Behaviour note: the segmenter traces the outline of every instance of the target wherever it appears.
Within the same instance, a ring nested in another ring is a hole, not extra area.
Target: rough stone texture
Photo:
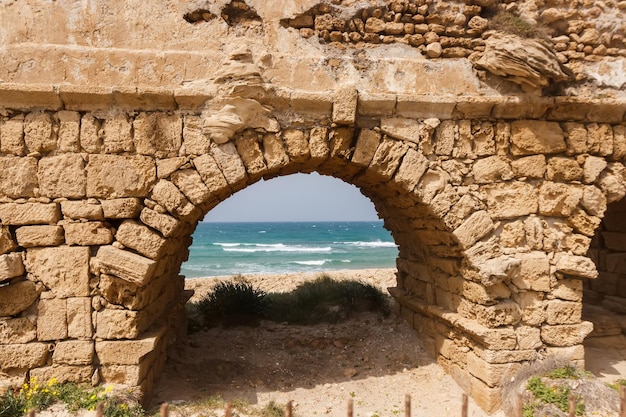
[[[35,284],[29,281],[23,281],[0,287],[0,317],[8,317],[13,316],[25,310],[37,300],[39,294],[38,293]]]
[[[146,284],[152,278],[157,264],[151,260],[130,252],[118,249],[112,246],[103,246],[98,249],[96,257],[100,271],[104,273],[109,273],[120,277],[141,286]]]
[[[134,249],[141,254],[152,259],[157,259],[165,247],[166,240],[150,228],[133,221],[129,220],[123,222],[118,229],[115,236],[117,241],[128,247]]]
[[[58,298],[88,296],[90,292],[88,271],[90,254],[89,247],[72,247],[62,246],[53,248],[31,248],[27,250],[25,264],[29,279],[41,282]]]
[[[86,192],[88,197],[104,198],[139,197],[146,197],[150,188],[156,180],[156,168],[152,159],[142,156],[91,155],[86,168],[87,176]]]
[[[49,299],[41,299],[38,305],[37,328],[37,339],[41,341],[49,341],[65,339],[68,335],[67,317],[66,300],[59,298],[53,298]]]
[[[17,246],[15,241],[8,227],[6,226],[0,226],[0,255],[1,255],[14,250]]]
[[[511,141],[512,145],[511,152],[515,155],[550,154],[562,152],[566,150],[566,146],[563,132],[558,123],[538,121],[530,121],[516,121],[511,124]]]
[[[109,199],[100,201],[105,219],[119,219],[136,218],[139,214],[142,208],[142,205],[140,200],[136,198],[119,198],[115,199]]]
[[[59,226],[42,225],[40,226],[23,226],[18,228],[15,233],[18,244],[23,247],[50,246],[57,246],[64,243],[64,232],[63,227]]]
[[[0,157],[0,196],[4,196],[13,198],[26,197],[33,197],[35,189],[38,187],[37,176],[37,159],[28,157],[24,158],[6,157]]]
[[[27,318],[14,318],[10,319],[0,319],[0,344],[20,343],[27,343],[36,339],[36,326]]]
[[[3,255],[0,255],[0,283],[11,278],[18,277],[24,273],[24,266],[23,262],[22,253],[16,252],[7,254]]]
[[[64,222],[63,227],[65,234],[65,243],[68,245],[78,245],[82,246],[97,245],[106,245],[111,243],[113,239],[113,235],[110,229],[102,222],[95,221],[97,222]]]
[[[39,162],[37,175],[39,182],[40,195],[52,198],[62,197],[69,198],[81,198],[85,197],[86,190],[87,176],[84,169],[84,161],[80,154],[64,154],[66,155],[53,156],[42,158]]]
[[[66,341],[64,342],[60,342],[56,344],[52,357],[53,364],[80,365],[91,365],[94,358],[94,341]]]
[[[41,203],[27,202],[22,204],[10,203],[4,204],[0,203],[0,220],[5,225],[22,225],[45,224],[54,224],[60,219],[60,213],[58,204],[54,203]]]
[[[61,211],[64,217],[76,220],[84,219],[89,220],[103,220],[104,216],[102,206],[97,202],[84,201],[61,201]]]

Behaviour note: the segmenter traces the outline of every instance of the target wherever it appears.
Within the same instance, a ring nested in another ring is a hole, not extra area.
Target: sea
[[[194,233],[189,258],[181,267],[181,274],[188,278],[238,275],[313,272],[343,269],[394,268],[398,250],[388,230],[384,229],[382,221],[357,221],[351,222],[251,222],[235,223],[217,222],[213,223],[203,222],[199,223]]]

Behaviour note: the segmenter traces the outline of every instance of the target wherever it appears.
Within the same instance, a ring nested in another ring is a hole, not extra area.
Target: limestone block
[[[613,149],[613,158],[618,161],[623,160],[626,156],[626,126],[622,125],[614,125],[613,128],[613,136],[614,140]]]
[[[581,344],[579,345],[564,347],[546,347],[545,351],[547,355],[556,357],[562,359],[573,361],[583,361],[585,358],[585,350],[584,345]]]
[[[156,118],[155,140],[156,148],[156,156],[159,158],[172,157],[177,156],[182,144],[183,120],[181,115],[175,114],[157,113]]]
[[[418,183],[428,168],[429,164],[428,159],[419,152],[413,149],[408,148],[396,173],[394,178],[395,182],[405,186],[407,190],[412,191]]]
[[[67,200],[61,202],[61,211],[64,217],[76,220],[84,219],[89,220],[103,220],[104,216],[102,207],[99,202],[95,202],[82,200],[76,201]]]
[[[137,365],[141,364],[145,357],[157,349],[157,345],[162,342],[165,332],[165,328],[160,328],[141,335],[136,340],[120,341],[114,341],[102,340],[96,342],[96,352],[100,363],[104,365]]]
[[[474,311],[476,315],[476,319],[480,324],[489,328],[496,328],[501,326],[517,324],[521,319],[522,315],[519,306],[514,301],[506,300],[495,305],[489,306],[475,305]]]
[[[56,343],[52,359],[52,364],[81,365],[91,365],[94,358],[94,342],[90,340],[78,341],[80,340],[72,340],[68,341],[64,341]]]
[[[186,229],[183,224],[173,217],[166,214],[162,214],[148,208],[144,208],[141,212],[140,219],[143,223],[159,231],[163,236],[168,237],[176,236]]]
[[[613,173],[615,172],[603,172],[597,184],[600,188],[606,197],[608,203],[612,203],[621,200],[626,194],[626,185],[624,181],[619,172]]]
[[[8,252],[12,251],[17,248],[17,246],[9,229],[8,226],[4,226],[0,225],[0,255],[4,254]]]
[[[103,381],[107,383],[118,384],[129,386],[138,386],[149,372],[150,366],[142,364],[141,366],[113,365],[105,365],[100,368],[100,373]]]
[[[171,178],[173,183],[187,198],[192,204],[199,206],[207,203],[211,196],[209,189],[205,185],[197,171],[192,169],[187,169],[172,173]]]
[[[160,179],[164,179],[169,177],[172,173],[176,171],[189,161],[189,158],[185,157],[174,157],[176,158],[158,159],[156,161],[157,177]]]
[[[473,375],[491,387],[499,386],[504,380],[514,375],[521,365],[519,364],[493,364],[483,360],[473,352],[469,352],[467,355],[467,370]]]
[[[445,189],[450,179],[449,174],[445,171],[441,169],[429,169],[423,174],[414,191],[421,199],[423,203],[427,204],[431,203],[434,197],[440,192]]]
[[[249,175],[256,178],[260,177],[267,169],[261,148],[259,144],[258,134],[255,132],[245,132],[235,140],[237,150],[240,155]]]
[[[540,186],[538,199],[539,205],[539,213],[546,216],[565,217],[570,216],[582,198],[582,190],[581,186],[550,182],[545,182]]]
[[[358,95],[358,91],[354,85],[350,85],[346,86],[341,86],[334,90],[332,119],[334,123],[345,125],[349,125],[354,123],[356,118]]]
[[[584,165],[584,173],[583,180],[586,184],[590,184],[595,182],[599,177],[600,173],[607,167],[607,163],[604,158],[592,156],[588,156],[585,160]]]
[[[80,131],[80,144],[82,149],[86,152],[94,154],[100,152],[102,145],[102,137],[103,133],[101,127],[101,122],[91,114],[84,114],[81,120]]]
[[[553,157],[548,159],[546,176],[546,180],[558,182],[566,182],[577,181],[581,179],[583,175],[583,169],[575,159],[560,157]]]
[[[492,350],[486,349],[478,345],[473,346],[473,353],[486,362],[493,364],[508,364],[514,362],[532,361],[538,358],[537,351],[533,349],[531,350]]]
[[[569,301],[574,301],[579,302],[582,300],[583,292],[583,281],[580,279],[560,279],[557,283],[552,290],[552,295],[557,298]],[[591,282],[595,283],[601,280],[597,280]]]
[[[566,145],[564,139],[564,134],[558,123],[541,121],[525,120],[516,121],[511,124],[511,153],[516,156],[524,155],[560,153],[566,150]]]
[[[25,157],[21,158],[15,157],[0,157],[0,197],[4,196],[12,198],[29,197],[34,197],[36,188],[38,187],[37,176],[37,159],[30,157]]]
[[[536,327],[526,326],[518,326],[516,330],[518,338],[518,350],[532,350],[540,348],[542,345],[540,334],[540,329]]]
[[[287,153],[291,161],[296,162],[302,162],[308,160],[311,156],[309,148],[309,143],[304,131],[295,129],[291,129],[283,131],[282,135],[285,145]]]
[[[63,298],[81,296],[88,296],[90,292],[89,283],[89,269],[90,249],[86,247],[75,247],[62,246],[51,248],[31,248],[27,249],[25,264],[29,279],[40,281],[58,298]]]
[[[35,226],[23,226],[16,229],[16,238],[19,245],[23,247],[50,246],[57,246],[63,244],[64,240],[63,227],[59,226],[45,225],[37,225]]]
[[[111,231],[103,222],[97,221],[95,222],[63,222],[63,228],[65,232],[65,243],[68,245],[79,245],[83,246],[98,245],[106,245],[111,243],[113,239],[113,236]]]
[[[331,157],[337,157],[341,159],[349,159],[353,150],[354,128],[345,127],[331,129],[329,136],[329,148]]]
[[[58,298],[45,299],[41,298],[38,304],[37,329],[37,339],[40,341],[46,341],[59,340],[67,338],[68,334],[67,317],[66,300]]]
[[[588,153],[589,151],[587,140],[587,130],[583,124],[567,122],[562,124],[565,135],[565,139],[567,147],[567,153],[570,155],[574,155]]]
[[[480,184],[490,183],[500,181],[506,181],[513,178],[513,172],[507,161],[503,158],[499,156],[492,156],[486,158],[480,159],[475,162],[472,168],[472,173],[476,182]]]
[[[589,153],[594,154],[598,154],[603,156],[607,156],[613,154],[613,131],[611,125],[605,124],[590,123],[586,125],[588,133],[587,141],[589,148]]]
[[[151,198],[166,209],[175,216],[183,220],[191,220],[196,218],[200,215],[199,211],[179,190],[174,184],[166,180],[161,180],[152,188]]]
[[[512,183],[487,185],[482,188],[482,192],[486,201],[490,216],[495,219],[500,219],[513,218],[523,216],[537,212],[538,202],[538,191],[533,185],[521,182],[510,182]]]
[[[289,157],[287,153],[283,142],[279,136],[274,134],[267,134],[263,136],[262,144],[264,158],[268,169],[273,171],[281,168],[289,162]]]
[[[56,115],[59,121],[58,142],[57,146],[60,151],[65,152],[80,152],[80,144],[79,140],[80,130],[80,115],[78,112],[70,111],[60,111],[56,113]]]
[[[462,295],[470,301],[474,303],[487,305],[496,303],[496,299],[505,299],[510,297],[510,291],[504,284],[500,283],[490,286],[485,286],[481,284],[464,279],[461,279],[462,291],[461,295]]]
[[[445,217],[445,223],[452,229],[454,229],[462,224],[463,221],[472,213],[479,210],[484,209],[484,205],[472,194],[464,194],[450,209],[448,213]],[[402,164],[400,168],[402,170]]]
[[[567,224],[577,231],[587,236],[593,237],[595,233],[601,222],[601,219],[597,217],[588,215],[585,211],[577,208],[573,210],[571,216],[567,220]]]
[[[23,263],[22,252],[14,252],[3,255],[0,255],[0,282],[16,277],[20,276],[24,274],[24,267]]]
[[[602,191],[598,188],[594,186],[585,186],[583,189],[583,195],[580,203],[587,213],[593,216],[602,217],[607,209],[607,200],[605,196]]]
[[[516,178],[537,178],[535,179],[543,178],[546,171],[546,157],[543,155],[533,155],[514,160],[511,162],[511,166],[513,173]]]
[[[95,334],[97,338],[104,339],[133,339],[137,337],[145,327],[145,319],[140,316],[141,313],[136,311],[106,309],[94,313],[96,317],[95,328]]]
[[[470,382],[470,388],[468,391],[477,405],[490,415],[501,408],[502,400],[502,389],[499,387],[490,387],[479,379],[477,378],[472,378]]]
[[[354,153],[352,157],[352,162],[361,166],[369,166],[381,141],[381,135],[373,130],[367,129],[362,129],[358,136],[358,137]]]
[[[26,343],[24,344],[12,344],[0,345],[0,368],[4,371],[11,369],[18,369],[25,368],[29,369],[45,365],[48,355],[48,343]]]
[[[9,344],[14,343],[18,344],[31,342],[36,339],[36,329],[34,324],[26,317],[22,317],[20,318],[0,319],[0,344]]]
[[[143,207],[141,200],[137,198],[119,198],[115,199],[99,200],[103,211],[104,217],[108,219],[126,219],[138,217]]]
[[[145,292],[159,291],[161,287],[155,288],[154,282],[142,289],[135,284],[114,276],[105,274],[101,274],[98,286],[100,293],[109,303],[123,306],[130,310],[138,310],[144,307],[146,303],[144,295]]]
[[[396,171],[401,162],[402,158],[406,152],[407,148],[406,144],[400,141],[387,139],[383,139],[376,150],[368,169],[373,170],[384,179],[391,179]]]
[[[146,197],[151,187],[156,180],[156,168],[153,159],[145,156],[91,155],[87,167],[87,197],[93,197],[110,199],[124,197]]]
[[[80,154],[61,154],[63,155],[45,157],[40,160],[37,173],[39,184],[40,194],[43,196],[53,198],[63,197],[68,198],[81,198],[85,197],[87,178],[84,168],[84,161]]]
[[[68,337],[73,338],[91,338],[93,334],[92,321],[92,306],[90,297],[73,297],[66,300],[67,317],[68,333]]]
[[[136,116],[132,122],[134,146],[138,154],[155,156],[155,141],[156,119],[156,113],[141,113]]]
[[[522,310],[522,322],[530,326],[537,326],[546,321],[546,317],[545,306],[543,302],[544,295],[540,292],[530,291],[523,291],[517,294],[514,297]]]
[[[523,222],[518,220],[513,222],[504,224],[501,231],[500,236],[500,242],[502,246],[511,248],[518,247],[520,248],[526,246],[525,234]]]
[[[46,113],[33,112],[26,115],[24,122],[24,141],[29,153],[38,152],[50,152],[56,148],[56,133],[53,127],[51,116]]]
[[[0,221],[5,225],[22,225],[45,224],[56,224],[60,218],[60,213],[58,203],[42,203],[28,202],[26,203],[12,203],[0,204]]]
[[[535,291],[550,292],[550,265],[548,257],[545,252],[533,251],[533,252],[516,254],[516,256],[520,261],[519,273],[515,275],[512,281],[517,288],[523,290],[530,290]]]
[[[327,137],[328,139],[328,128],[324,127],[315,127],[311,129],[309,139],[309,147],[312,159],[317,160],[322,160],[326,159],[330,152]]]
[[[583,321],[582,323],[576,324],[554,325],[543,325],[541,328],[541,338],[545,344],[551,346],[564,347],[577,345],[581,344],[585,338],[593,329],[593,325],[591,322]]]
[[[39,294],[34,283],[27,280],[0,287],[0,317],[8,317],[16,315],[27,309],[38,299]]]
[[[183,147],[185,155],[202,155],[208,153],[210,146],[210,140],[202,131],[202,121],[201,117],[192,115],[184,115],[183,138]]]
[[[147,284],[152,278],[156,269],[156,262],[152,260],[130,252],[118,249],[112,246],[101,246],[98,250],[96,256],[101,272],[111,274],[127,280],[140,286]]]
[[[556,299],[554,300],[547,301],[546,306],[547,319],[546,321],[548,325],[567,324],[576,324],[581,322],[582,310],[582,303],[578,302],[566,301]]]
[[[132,220],[125,220],[119,227],[115,236],[117,240],[125,246],[134,249],[141,254],[152,259],[156,259],[161,255],[167,241],[156,232],[144,225]]]
[[[105,153],[115,153],[130,152],[134,150],[134,145],[132,139],[132,126],[125,114],[117,114],[107,117],[102,125],[102,129],[103,149]]]
[[[60,383],[74,382],[75,383],[90,383],[94,370],[92,365],[72,365],[54,364],[56,365],[42,367],[30,370],[30,374],[31,378],[35,378],[39,381],[48,381],[54,378]]]
[[[193,164],[200,175],[203,181],[210,191],[212,195],[220,199],[231,194],[229,185],[214,158],[208,154],[204,154],[194,159]]]
[[[463,248],[468,248],[474,245],[479,240],[491,233],[494,229],[494,224],[489,215],[485,210],[475,212],[466,219],[453,233],[453,234],[459,242]]]
[[[4,121],[0,127],[0,152],[11,155],[22,156],[26,154],[26,147],[23,138],[24,120],[24,116],[20,114]]]
[[[515,349],[517,345],[517,338],[513,329],[507,328],[491,329],[480,324],[476,321],[465,318],[459,317],[457,322],[460,331],[464,331],[467,332],[468,336],[475,340],[486,349],[495,350],[508,350]]]
[[[233,190],[238,190],[244,187],[247,180],[247,174],[242,160],[237,151],[235,144],[231,142],[220,145],[216,145],[212,146],[210,152],[222,172],[225,179]]]
[[[554,260],[556,271],[567,275],[571,275],[586,278],[597,278],[598,274],[596,266],[589,257],[572,255],[565,253],[556,253]]]

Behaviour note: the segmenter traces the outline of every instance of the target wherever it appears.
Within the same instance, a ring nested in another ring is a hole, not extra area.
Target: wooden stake
[[[347,417],[353,417],[353,401],[351,398],[349,401],[348,399]]]
[[[626,386],[622,385],[620,385],[620,397],[621,401],[620,406],[620,417],[626,417]]]
[[[160,417],[168,417],[168,403],[162,403],[160,407]]]
[[[293,401],[289,401],[286,406],[285,417],[292,417],[292,405]]]
[[[571,394],[569,397],[569,410],[568,417],[575,417],[576,415],[576,399],[575,395]]]
[[[232,417],[231,404],[230,402],[227,402],[225,406],[225,417]]]
[[[405,417],[411,417],[411,396],[408,394],[406,394],[405,397]]]
[[[103,417],[104,415],[104,404],[103,402],[99,402],[96,407],[96,417]]]
[[[468,417],[468,395],[464,393],[462,396],[462,408],[461,413],[462,417]]]

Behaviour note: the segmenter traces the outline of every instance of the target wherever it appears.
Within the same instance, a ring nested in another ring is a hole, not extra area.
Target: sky
[[[310,174],[296,174],[274,178],[268,181],[261,180],[236,193],[211,210],[203,220],[207,222],[255,222],[278,221],[288,222],[297,221],[373,221],[379,219],[371,201],[360,193],[356,187],[335,178],[312,173]]]

